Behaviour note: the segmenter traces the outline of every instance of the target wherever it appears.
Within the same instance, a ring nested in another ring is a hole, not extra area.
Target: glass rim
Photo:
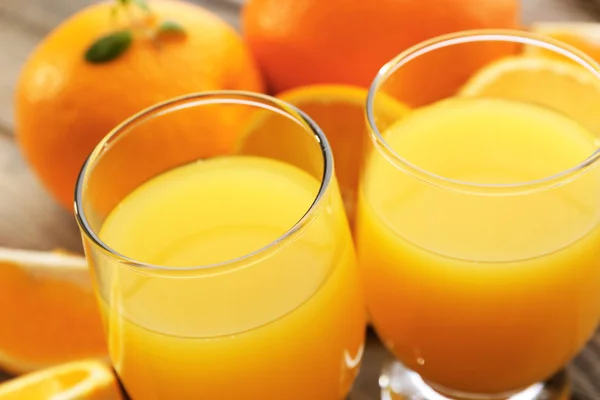
[[[144,109],[129,117],[114,128],[98,142],[83,164],[76,180],[74,202],[75,217],[81,231],[98,248],[105,254],[131,266],[148,271],[178,271],[183,272],[211,270],[216,268],[229,267],[233,268],[252,264],[257,257],[266,256],[272,252],[284,247],[302,233],[314,219],[331,184],[333,173],[333,157],[330,145],[323,131],[307,114],[289,103],[271,96],[255,92],[236,90],[215,90],[187,94],[162,101]],[[199,107],[209,104],[235,104],[246,105],[267,111],[274,112],[289,118],[291,123],[297,123],[305,130],[316,138],[316,143],[320,148],[323,159],[323,171],[318,192],[310,206],[294,224],[273,241],[251,252],[235,258],[211,264],[183,267],[160,265],[140,261],[121,254],[102,240],[91,226],[86,215],[83,205],[85,187],[94,166],[111,141],[123,133],[127,134],[127,130],[149,120],[182,108]]]
[[[573,61],[593,75],[593,79],[600,81],[600,65],[589,56],[580,50],[568,44],[546,36],[525,31],[505,29],[481,29],[477,30],[466,30],[438,36],[419,43],[400,53],[382,66],[373,80],[369,88],[366,103],[366,118],[369,129],[369,135],[378,151],[382,152],[385,158],[396,167],[425,182],[443,188],[461,192],[494,195],[510,195],[533,192],[559,186],[593,166],[600,160],[600,149],[596,150],[589,156],[574,166],[549,176],[529,181],[497,184],[472,182],[449,178],[429,171],[409,161],[396,152],[387,142],[377,126],[374,110],[374,101],[381,85],[400,68],[415,58],[441,48],[468,43],[483,42],[504,42],[525,45],[534,45],[564,56]]]

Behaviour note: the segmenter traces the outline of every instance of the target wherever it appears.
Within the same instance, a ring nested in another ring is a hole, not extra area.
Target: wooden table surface
[[[45,193],[22,159],[13,140],[13,114],[12,99],[15,82],[21,65],[39,40],[62,20],[75,11],[92,2],[91,0],[0,0],[0,246],[6,246],[36,249],[49,249],[60,247],[77,251],[81,248],[79,235],[73,216],[59,208]],[[526,24],[532,21],[592,21],[600,19],[600,6],[596,0],[523,0],[523,19]],[[574,383],[574,400],[600,400],[600,331],[584,351],[570,366]],[[350,400],[374,400],[379,398],[377,379],[382,360],[386,357],[386,352],[372,335],[369,339],[363,367]],[[233,25],[238,26],[237,17],[242,0],[194,0],[219,14]]]

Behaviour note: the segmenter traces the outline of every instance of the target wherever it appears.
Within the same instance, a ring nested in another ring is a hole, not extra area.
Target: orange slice
[[[311,85],[293,89],[279,94],[278,98],[296,106],[310,116],[324,132],[332,148],[336,174],[349,219],[353,220],[360,166],[368,131],[365,115],[365,106],[368,93],[366,89],[347,85]],[[300,130],[294,131],[289,120],[270,114],[262,113],[247,125],[238,147],[242,153],[250,153],[278,158],[298,166],[320,177],[322,165],[317,159],[321,155],[314,152],[315,144],[311,137]],[[390,124],[410,111],[408,107],[388,97],[382,98],[378,105],[378,122]],[[264,118],[268,115],[273,117]]]
[[[13,373],[22,373],[77,359],[92,357],[103,357],[106,353],[100,318],[92,288],[90,276],[85,258],[78,255],[73,255],[62,252],[46,252],[0,248],[0,307],[2,314],[0,321],[0,368]]]
[[[551,37],[571,45],[587,54],[595,60],[600,61],[600,23],[572,22],[539,22],[531,25],[529,29],[533,32]],[[550,51],[534,46],[526,46],[524,52],[529,55],[542,55],[550,57],[561,57]]]
[[[515,56],[506,58],[488,65],[475,74],[460,90],[459,95],[465,96],[488,97],[496,97],[529,102],[550,108],[569,116],[595,133],[600,133],[600,79],[585,69],[573,63],[540,56]]]
[[[18,377],[0,384],[0,400],[119,400],[123,399],[112,371],[105,363],[93,360],[85,360],[60,365]]]

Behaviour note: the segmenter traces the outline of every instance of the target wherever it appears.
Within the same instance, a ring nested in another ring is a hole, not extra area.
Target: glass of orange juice
[[[83,167],[76,188],[76,213],[103,317],[110,358],[125,390],[133,400],[172,399],[254,399],[339,400],[346,396],[356,375],[362,356],[366,316],[351,237],[334,174],[331,150],[323,133],[306,115],[286,103],[258,94],[225,91],[188,95],[153,106],[122,123],[98,144]]]
[[[568,379],[561,371],[592,336],[600,315],[600,176],[598,142],[600,112],[590,100],[600,91],[599,67],[586,56],[558,42],[524,33],[500,31],[471,31],[435,38],[405,51],[382,68],[370,88],[366,111],[370,129],[369,147],[362,170],[357,219],[357,249],[371,322],[394,358],[384,369],[380,381],[384,399],[567,399]],[[413,110],[394,121],[379,118],[392,101],[410,105]]]

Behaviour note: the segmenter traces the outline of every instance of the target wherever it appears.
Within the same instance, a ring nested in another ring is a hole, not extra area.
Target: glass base
[[[450,394],[444,390],[436,390],[428,384],[415,372],[409,369],[394,359],[385,365],[379,380],[382,400],[568,400],[570,393],[570,381],[566,372],[562,370],[546,382],[533,385],[523,391],[516,393],[501,394],[494,396],[465,394],[454,392]]]

